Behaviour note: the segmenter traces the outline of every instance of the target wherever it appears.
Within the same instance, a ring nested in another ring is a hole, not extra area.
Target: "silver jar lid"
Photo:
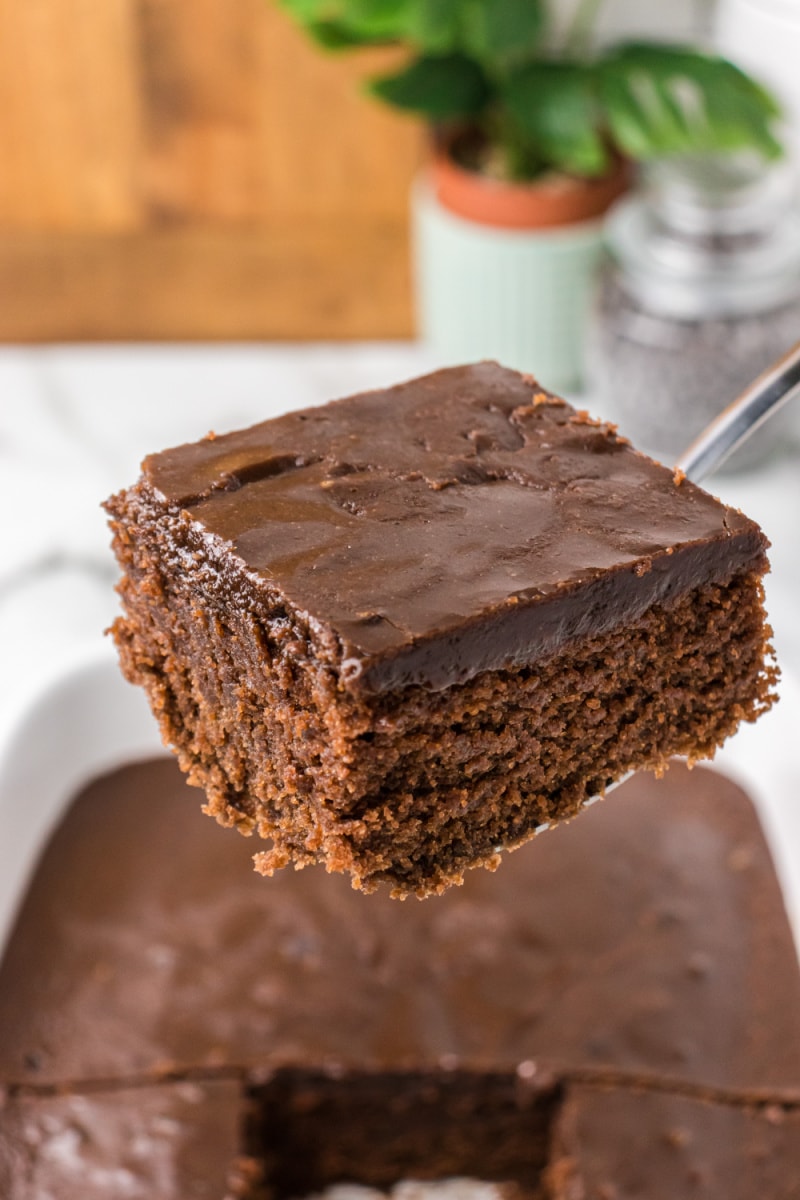
[[[747,315],[775,308],[800,297],[800,198],[794,173],[787,165],[766,166],[761,159],[703,159],[670,160],[651,166],[645,173],[642,190],[617,204],[607,220],[607,241],[627,288],[645,309],[679,318],[697,319]]]

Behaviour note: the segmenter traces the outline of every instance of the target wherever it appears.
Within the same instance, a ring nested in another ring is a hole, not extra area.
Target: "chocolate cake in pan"
[[[282,872],[266,883],[248,869],[248,843],[203,818],[175,763],[165,760],[130,765],[87,786],[68,812],[40,863],[0,970],[0,1195],[5,1200],[223,1200],[300,1200],[346,1183],[393,1193],[401,1181],[445,1182],[465,1177],[486,1188],[462,1200],[607,1199],[798,1200],[797,1136],[800,1113],[800,971],[781,895],[755,812],[744,793],[714,771],[675,764],[661,781],[642,774],[553,836],[533,840],[495,873],[478,871],[434,902],[398,905],[385,893],[362,896],[343,877],[319,871]],[[450,1186],[434,1200],[460,1200]]]

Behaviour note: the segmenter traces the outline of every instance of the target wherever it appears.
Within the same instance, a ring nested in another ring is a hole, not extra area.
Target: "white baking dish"
[[[112,646],[103,642],[95,649],[83,652],[71,663],[63,664],[21,715],[0,746],[0,957],[36,863],[52,831],[72,799],[86,782],[124,763],[163,752],[157,726],[142,692],[123,681]]]
[[[120,674],[112,647],[106,644],[78,656],[75,661],[61,668],[26,709],[0,747],[0,957],[39,857],[51,833],[73,797],[91,779],[125,763],[163,752],[157,727],[141,691],[128,685]],[[717,765],[742,783],[758,805],[784,889],[789,914],[800,943],[800,687],[785,677],[781,685],[782,701],[754,726],[744,727],[718,756]]]

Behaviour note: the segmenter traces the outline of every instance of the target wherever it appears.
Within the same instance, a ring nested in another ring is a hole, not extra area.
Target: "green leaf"
[[[441,55],[459,50],[462,39],[461,34],[464,0],[413,0],[409,16],[408,29],[409,39],[421,50],[428,54]]]
[[[369,86],[371,91],[385,101],[397,107],[418,112],[433,120],[474,116],[481,112],[490,94],[486,78],[476,63],[462,55],[453,54],[444,56],[422,56],[399,72],[371,80]]]
[[[774,99],[761,87],[724,59],[708,56],[678,47],[630,44],[610,53],[598,65],[599,93],[610,133],[617,145],[629,156],[639,159],[678,154],[757,149],[770,159],[782,151],[772,132],[771,123],[778,111]]]
[[[327,49],[340,49],[384,42],[407,37],[411,11],[419,0],[280,0],[281,4],[318,44]]]
[[[595,95],[595,80],[592,68],[584,65],[545,61],[527,65],[514,73],[502,90],[502,95],[517,125],[531,141],[545,161],[564,171],[590,176],[602,174],[610,163],[601,131]]]
[[[620,77],[612,73],[602,78],[601,93],[609,128],[616,143],[628,155],[638,159],[684,152],[689,148],[692,140],[690,130],[682,109],[669,92],[658,88],[651,77],[645,74]]]
[[[416,0],[342,0],[342,19],[351,31],[364,39],[377,40],[385,40],[407,36],[408,30]]]
[[[486,64],[495,63],[508,65],[529,58],[538,49],[545,26],[546,16],[542,0],[466,0],[463,4],[463,47]]]
[[[327,21],[312,21],[307,23],[305,27],[312,39],[321,47],[328,50],[349,49],[367,43],[371,40],[354,33],[345,25],[339,22],[329,20]]]
[[[346,0],[302,0],[279,0],[280,6],[299,24],[307,28],[313,25],[324,23],[341,21],[342,11],[346,4]]]

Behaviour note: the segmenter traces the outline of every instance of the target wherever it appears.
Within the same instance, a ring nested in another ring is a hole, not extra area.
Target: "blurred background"
[[[358,95],[357,77],[387,62],[386,53],[367,53],[361,60],[329,59],[312,47],[278,7],[267,0],[77,0],[39,0],[22,4],[9,1],[2,9],[2,120],[0,124],[0,335],[6,341],[160,339],[399,337],[412,333],[406,241],[407,186],[419,157],[419,129]]]
[[[69,340],[405,338],[415,333],[409,262],[409,186],[423,158],[425,134],[420,122],[380,106],[360,92],[359,81],[399,60],[396,49],[369,49],[350,56],[324,55],[271,0],[2,0],[0,21],[0,340],[14,342]],[[609,0],[598,19],[601,35],[692,37],[707,35],[713,14],[709,0]],[[566,24],[574,3],[555,3],[557,19]]]

